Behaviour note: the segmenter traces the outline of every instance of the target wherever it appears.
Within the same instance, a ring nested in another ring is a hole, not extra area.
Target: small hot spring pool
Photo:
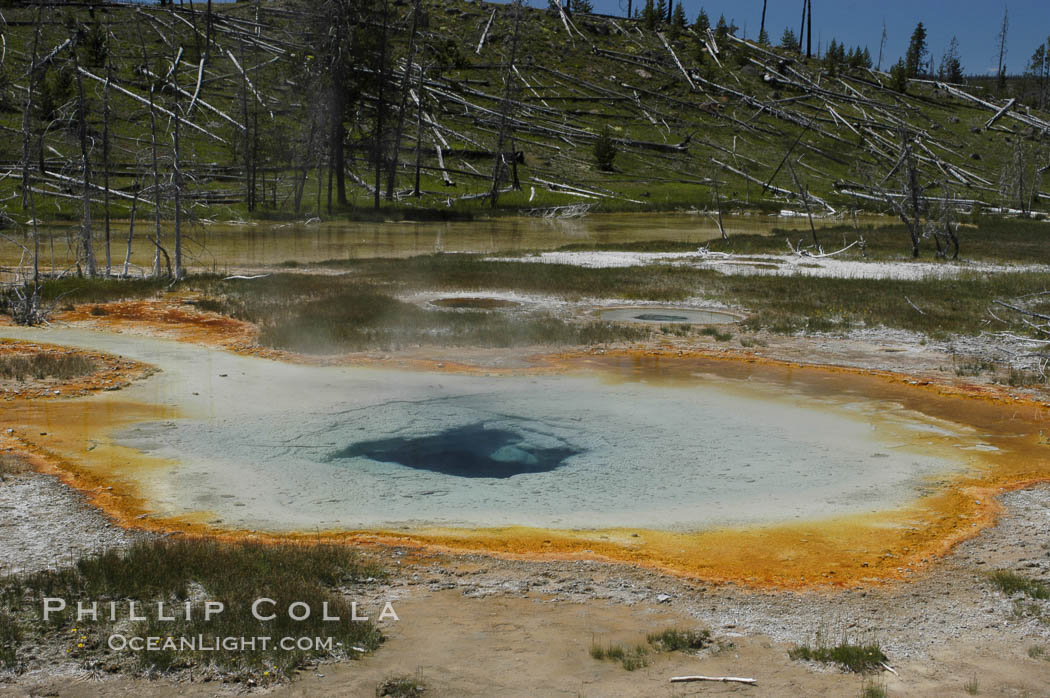
[[[521,303],[508,299],[492,297],[448,297],[431,300],[430,304],[437,307],[453,309],[490,310],[512,309],[519,307]]]
[[[599,311],[599,317],[603,320],[617,322],[629,322],[651,324],[730,324],[740,321],[741,317],[729,313],[712,310],[689,308],[668,308],[641,306],[642,307],[608,309]]]

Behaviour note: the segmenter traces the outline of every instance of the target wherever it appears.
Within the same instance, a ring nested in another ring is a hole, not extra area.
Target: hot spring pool
[[[292,365],[173,341],[69,329],[35,330],[3,327],[0,335],[112,352],[159,366],[161,372],[127,389],[72,401],[53,400],[10,411],[9,426],[93,474],[133,491],[155,517],[185,517],[223,527],[268,531],[522,526],[559,529],[625,528],[694,531],[730,525],[771,524],[887,510],[916,500],[932,480],[977,464],[983,436],[974,429],[913,411],[888,398],[834,389],[799,388],[791,377],[771,378],[738,366],[734,377],[721,376],[705,363],[667,375],[666,365],[633,361],[560,375],[470,376],[433,372]]]
[[[602,320],[618,322],[627,322],[651,324],[729,324],[741,321],[740,317],[729,313],[712,310],[688,308],[675,308],[640,306],[628,308],[614,308],[599,311],[599,315]]]

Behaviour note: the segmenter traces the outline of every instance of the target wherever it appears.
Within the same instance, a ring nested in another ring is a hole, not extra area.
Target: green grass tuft
[[[705,327],[700,330],[700,335],[709,336],[720,342],[730,341],[733,337],[732,332],[724,331],[714,327]]]
[[[674,628],[669,628],[660,632],[650,633],[647,637],[647,641],[658,651],[702,650],[712,643],[710,632],[706,630],[682,630]]]
[[[197,653],[182,649],[146,650],[130,655],[139,670],[164,671],[194,666],[200,662],[213,663],[225,670],[258,678],[286,676],[310,662],[329,654],[323,650],[282,649],[275,640],[284,637],[331,638],[336,652],[346,652],[351,645],[374,651],[383,640],[379,630],[370,622],[349,621],[352,609],[345,595],[331,591],[350,586],[367,577],[382,577],[382,570],[362,561],[349,547],[333,545],[223,543],[211,540],[177,538],[139,542],[124,550],[109,551],[80,559],[74,566],[0,579],[0,612],[14,614],[37,634],[67,639],[75,627],[79,641],[72,649],[72,657],[88,659],[105,653],[105,638],[114,627],[104,617],[97,623],[76,622],[75,605],[43,622],[42,611],[44,597],[140,602],[140,608],[155,608],[158,601],[180,610],[187,601],[192,607],[191,620],[175,612],[176,621],[162,621],[149,612],[145,621],[135,621],[126,635],[170,637],[274,637],[270,647]],[[260,597],[275,599],[276,619],[262,623],[251,615],[251,602]],[[285,611],[290,603],[300,601],[309,604],[313,613],[304,621],[293,621]],[[218,601],[226,606],[223,613],[206,622],[203,618],[203,599]],[[324,602],[340,622],[323,622],[321,610]],[[130,622],[118,616],[117,623]]]
[[[804,660],[836,664],[848,671],[856,673],[870,673],[880,670],[887,658],[878,643],[872,642],[865,644],[854,644],[844,640],[840,644],[833,646],[826,645],[818,635],[816,646],[798,645],[788,651],[790,658],[794,660]]]
[[[589,652],[592,658],[599,660],[610,660],[619,662],[626,671],[634,671],[649,665],[648,651],[645,646],[639,645],[633,648],[628,648],[621,645],[603,645],[596,641],[591,644]]]
[[[1043,600],[1050,599],[1050,584],[1029,578],[1009,570],[999,569],[989,574],[989,578],[994,587],[1009,596],[1020,594],[1036,599]]]

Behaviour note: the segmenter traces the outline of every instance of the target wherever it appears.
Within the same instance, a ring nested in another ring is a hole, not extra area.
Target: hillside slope
[[[967,88],[912,80],[903,94],[890,86],[890,75],[869,69],[836,67],[728,36],[660,27],[655,32],[624,19],[523,9],[519,22],[511,5],[427,0],[416,22],[412,3],[393,3],[385,20],[377,9],[357,26],[373,42],[351,62],[356,91],[336,119],[323,48],[340,27],[324,32],[317,13],[287,2],[222,4],[209,15],[202,4],[160,8],[109,4],[41,10],[32,7],[4,10],[4,57],[0,78],[0,204],[9,220],[81,218],[85,187],[90,194],[95,225],[104,215],[108,188],[110,217],[152,217],[155,204],[171,220],[177,197],[180,217],[239,218],[254,215],[324,215],[373,205],[378,163],[382,206],[461,211],[489,210],[497,149],[509,154],[499,182],[499,209],[535,208],[587,203],[607,211],[718,207],[829,212],[860,208],[890,211],[888,201],[906,201],[909,161],[915,165],[917,192],[921,197],[955,199],[958,208],[1045,209],[1040,174],[1048,160],[1050,115],[968,93]],[[593,151],[604,129],[615,154],[608,172],[599,168]],[[338,139],[347,179],[347,206],[338,202]],[[392,203],[387,200],[389,170],[396,161]],[[420,197],[411,196],[419,163]]]

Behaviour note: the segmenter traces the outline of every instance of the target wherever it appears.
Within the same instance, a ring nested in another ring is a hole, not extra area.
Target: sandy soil
[[[335,695],[372,696],[379,681],[397,674],[419,674],[435,696],[606,696],[726,694],[832,696],[859,695],[863,679],[824,667],[788,660],[787,650],[795,642],[810,642],[819,631],[830,639],[878,639],[896,671],[879,677],[893,696],[967,695],[963,685],[976,676],[980,695],[1050,695],[1050,661],[1028,655],[1031,648],[1050,648],[1050,602],[1008,599],[988,584],[986,571],[1003,568],[1050,581],[1050,486],[1003,494],[1004,513],[998,525],[965,542],[915,580],[859,590],[810,592],[767,592],[687,580],[629,566],[589,562],[519,562],[478,555],[429,555],[420,561],[395,548],[377,552],[389,566],[404,570],[380,595],[396,599],[402,620],[385,628],[390,641],[375,654],[354,662],[323,664],[268,692],[291,696]],[[70,489],[43,475],[15,473],[0,481],[0,572],[46,567],[76,550],[125,545],[136,536],[115,528]],[[959,383],[987,381],[956,378],[952,365],[953,346],[926,344],[906,333],[875,331],[848,337],[760,338],[764,345],[746,349],[695,337],[648,349],[673,354],[692,351],[748,354],[786,361],[904,372],[917,378]],[[118,696],[210,695],[243,692],[244,686],[92,674],[81,667],[38,664],[23,675],[0,677],[0,695]],[[632,672],[588,656],[591,641],[638,644],[647,632],[670,626],[710,628],[719,645],[696,656],[679,653],[656,655],[648,667]],[[532,350],[505,353],[449,351],[448,360],[477,360],[481,370],[500,370],[529,363]],[[760,681],[757,687],[716,684],[669,685],[667,678],[680,674],[750,676]],[[431,350],[407,355],[359,357],[382,361],[440,363],[444,358]],[[247,350],[251,337],[242,326],[224,328],[229,348]],[[210,330],[195,321],[183,337],[196,341],[208,340]],[[181,335],[174,302],[175,315],[153,318]],[[154,331],[131,317],[119,327],[125,331]],[[981,342],[968,347],[975,352],[993,352],[995,347]]]

